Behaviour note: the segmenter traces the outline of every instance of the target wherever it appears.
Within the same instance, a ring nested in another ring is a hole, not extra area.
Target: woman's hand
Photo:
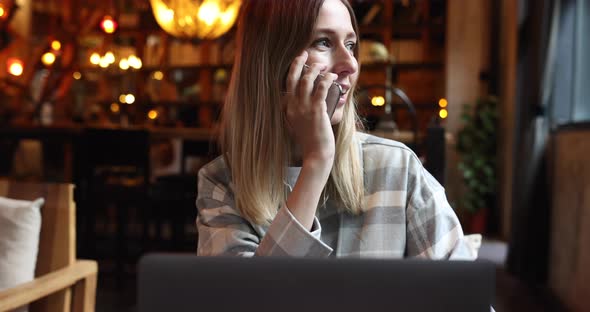
[[[302,168],[296,183],[288,197],[286,205],[296,219],[307,229],[311,229],[321,194],[329,177],[335,154],[335,140],[327,110],[326,99],[328,88],[337,77],[335,74],[327,73],[321,77],[317,76],[326,68],[317,63],[311,64],[310,68],[303,70],[309,54],[305,51],[292,62],[287,78],[286,93],[283,98],[285,107],[287,127],[291,137],[294,141],[294,156],[298,162],[301,156]],[[314,88],[316,77],[318,81]]]
[[[320,72],[326,68],[320,64],[314,63],[308,69],[304,70],[304,66],[309,54],[305,51],[292,62],[287,78],[286,87],[287,91],[283,98],[286,112],[287,125],[290,135],[301,150],[302,163],[319,163],[331,169],[335,153],[335,140],[327,110],[326,100],[328,89],[337,78],[336,74],[326,73],[319,77]],[[316,77],[318,82],[314,89]]]

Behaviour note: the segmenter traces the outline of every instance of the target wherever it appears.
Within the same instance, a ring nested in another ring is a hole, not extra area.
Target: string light
[[[101,57],[99,62],[99,66],[102,68],[107,68],[110,64],[109,59],[106,57]]]
[[[107,16],[104,17],[100,25],[104,32],[108,34],[111,34],[115,32],[117,27],[117,23],[115,21],[112,17],[107,15]]]
[[[121,94],[119,97],[119,102],[129,104],[133,104],[135,101],[135,96],[132,94]]]
[[[101,56],[97,53],[95,52],[91,54],[90,59],[90,63],[94,65],[98,65],[99,64],[101,60]]]
[[[119,107],[118,103],[112,103],[110,106],[110,108],[111,112],[116,113],[118,113],[120,110],[120,105]]]
[[[79,80],[80,80],[82,76],[80,72],[77,71],[72,74],[72,75],[74,79]]]
[[[24,70],[24,66],[22,60],[15,58],[9,58],[7,61],[8,72],[12,75],[15,76],[21,76]]]
[[[135,96],[132,94],[127,94],[125,97],[125,103],[129,104],[133,104],[135,101]]]
[[[59,51],[61,49],[61,45],[60,41],[57,40],[53,40],[51,43],[51,48],[56,51]]]
[[[105,54],[104,58],[108,61],[107,62],[110,64],[113,64],[115,61],[115,57],[113,52],[109,51]]]
[[[134,55],[130,55],[127,60],[128,60],[129,66],[136,69],[140,69],[142,66],[142,61],[138,57]]]
[[[385,103],[385,99],[381,96],[375,96],[371,98],[371,104],[374,106],[383,106]]]
[[[445,108],[448,106],[448,102],[445,98],[441,98],[440,100],[439,98],[438,104],[440,108],[439,113],[439,117],[442,119],[446,119],[448,116],[448,110]]]
[[[153,77],[154,79],[159,81],[163,79],[164,75],[162,71],[156,71],[153,73]]]
[[[43,54],[42,59],[42,61],[45,65],[50,66],[55,62],[56,58],[55,54],[51,52],[46,52],[48,53]]]
[[[148,112],[148,118],[152,120],[155,120],[158,116],[158,112],[154,109],[153,109]]]
[[[119,68],[123,70],[125,70],[129,69],[129,63],[127,59],[125,58],[124,58],[120,60],[119,64]]]

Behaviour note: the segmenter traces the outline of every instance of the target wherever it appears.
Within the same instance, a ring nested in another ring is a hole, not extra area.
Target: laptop
[[[261,257],[256,258],[218,257],[200,257],[190,254],[149,254],[140,259],[138,277],[138,312],[185,311],[330,311],[346,312],[351,311],[412,311],[417,312],[436,311],[471,312],[484,311],[489,312],[493,302],[495,283],[495,267],[491,262],[477,261],[446,261],[331,258],[283,258]]]

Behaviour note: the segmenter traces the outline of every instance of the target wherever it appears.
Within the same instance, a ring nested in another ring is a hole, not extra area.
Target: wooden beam
[[[502,0],[501,5],[500,24],[500,40],[498,48],[500,52],[499,86],[500,94],[500,123],[499,148],[500,152],[499,171],[499,182],[500,192],[499,196],[501,211],[501,226],[500,231],[501,237],[507,242],[510,236],[511,229],[513,186],[514,142],[515,120],[516,74],[517,76],[517,43],[518,31],[517,27],[518,11],[517,1],[509,0]]]

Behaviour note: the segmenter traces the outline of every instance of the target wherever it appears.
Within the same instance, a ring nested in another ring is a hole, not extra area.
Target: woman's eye
[[[356,46],[356,42],[348,42],[346,45],[347,49],[350,49],[348,50],[353,51]]]
[[[322,38],[315,41],[314,41],[313,45],[314,47],[325,48],[329,48],[330,46],[330,41],[326,38]]]

